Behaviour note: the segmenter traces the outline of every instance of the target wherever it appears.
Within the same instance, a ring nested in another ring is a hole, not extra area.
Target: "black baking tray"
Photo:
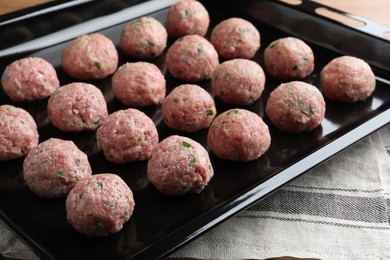
[[[319,164],[386,124],[390,121],[390,43],[369,30],[356,30],[318,16],[313,10],[313,3],[293,6],[276,1],[200,1],[207,7],[211,17],[210,31],[221,20],[235,16],[250,20],[260,30],[262,47],[253,59],[263,66],[262,54],[265,47],[275,39],[291,35],[305,40],[313,49],[316,61],[314,74],[303,80],[320,88],[319,75],[321,68],[333,58],[347,54],[362,58],[369,62],[377,77],[377,87],[373,95],[365,101],[354,104],[343,104],[327,100],[327,111],[322,125],[309,133],[295,134],[282,133],[272,126],[264,113],[264,106],[270,92],[281,82],[267,76],[266,88],[261,98],[254,105],[243,107],[259,114],[270,127],[272,141],[270,149],[256,161],[242,163],[219,160],[210,152],[210,157],[216,174],[201,194],[190,194],[178,197],[168,197],[161,194],[146,179],[146,161],[121,165],[109,163],[97,149],[95,132],[75,133],[62,133],[48,121],[46,108],[47,100],[28,103],[13,103],[0,89],[0,104],[12,104],[23,108],[30,112],[38,124],[41,142],[51,137],[73,140],[88,156],[94,173],[109,172],[118,173],[133,190],[136,203],[134,214],[119,233],[103,238],[88,238],[76,232],[67,222],[65,216],[65,199],[43,199],[32,194],[25,185],[22,174],[23,159],[0,163],[0,217],[43,259],[154,259],[166,256],[181,246],[242,210],[257,202],[284,184]],[[97,31],[107,35],[118,46],[120,32],[128,21],[141,16],[150,15],[163,22],[169,5],[175,2],[170,0],[144,1],[86,1],[60,1],[0,17],[0,73],[11,61],[28,56],[39,56],[49,61],[56,67],[61,84],[66,84],[75,80],[66,75],[61,68],[60,59],[62,49],[67,42],[81,34]],[[186,134],[168,129],[161,120],[161,111],[159,105],[141,108],[156,123],[161,139],[173,134],[185,135],[198,141],[207,148],[207,129],[193,134]],[[109,112],[126,108],[112,95],[110,78],[97,81],[87,81],[101,88],[107,101]],[[183,82],[174,79],[167,71],[164,61],[164,55],[152,60],[166,76],[168,92]],[[216,99],[218,113],[233,107],[222,103]],[[133,61],[118,48],[121,63]],[[210,91],[210,82],[200,82],[201,86]]]

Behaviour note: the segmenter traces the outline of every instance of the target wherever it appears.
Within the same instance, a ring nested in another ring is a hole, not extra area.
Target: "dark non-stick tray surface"
[[[56,129],[48,120],[46,108],[47,100],[28,103],[13,103],[0,89],[0,104],[12,104],[23,108],[31,113],[39,126],[40,142],[52,137],[72,140],[88,155],[94,173],[110,172],[119,174],[133,190],[136,203],[134,214],[119,233],[103,238],[88,238],[76,232],[67,222],[65,216],[65,199],[45,199],[33,195],[24,183],[22,175],[22,159],[0,163],[0,217],[44,259],[123,259],[128,258],[151,259],[165,256],[175,249],[254,203],[284,184],[339,152],[390,121],[390,81],[388,52],[390,44],[383,39],[320,18],[313,13],[275,1],[203,1],[211,16],[210,31],[220,20],[235,16],[250,20],[260,30],[262,46],[254,60],[263,65],[262,53],[269,43],[277,38],[293,35],[306,41],[314,51],[316,68],[313,74],[304,80],[321,88],[319,81],[319,73],[322,67],[334,57],[349,54],[363,58],[371,64],[377,76],[377,87],[371,98],[355,104],[341,104],[327,100],[327,109],[325,119],[320,127],[308,133],[298,134],[283,133],[275,129],[264,114],[264,108],[268,95],[280,82],[267,76],[266,88],[261,98],[253,105],[244,107],[260,115],[270,127],[272,142],[270,149],[256,161],[241,163],[220,160],[210,153],[215,175],[203,192],[176,197],[168,197],[161,194],[146,179],[146,161],[121,165],[109,163],[97,148],[95,132],[75,133],[64,133]],[[75,81],[64,73],[60,63],[62,49],[68,41],[81,34],[98,31],[110,37],[117,46],[121,30],[128,21],[141,16],[150,15],[163,22],[169,5],[175,1],[58,1],[63,7],[53,10],[53,4],[0,18],[0,73],[11,61],[28,56],[39,56],[51,62],[56,68],[62,85]],[[161,120],[160,106],[152,106],[141,109],[155,121],[161,140],[172,134],[185,135],[198,141],[207,148],[206,138],[207,129],[190,135],[168,129]],[[124,107],[112,96],[110,78],[91,82],[101,89],[106,99],[110,113]],[[166,77],[168,92],[181,83],[173,78],[167,71],[163,55],[151,61],[162,70]],[[218,113],[233,107],[216,100]],[[127,56],[118,48],[121,63],[134,60]],[[210,91],[210,82],[201,82],[201,86]]]

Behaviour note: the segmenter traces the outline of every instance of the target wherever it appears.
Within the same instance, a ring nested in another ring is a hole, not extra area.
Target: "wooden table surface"
[[[357,1],[345,0],[314,0],[316,2],[333,7],[337,9],[364,17],[385,25],[390,26],[390,0],[361,0]],[[2,14],[14,11],[20,9],[51,1],[53,0],[0,0],[0,14]],[[296,2],[301,0],[285,0]]]

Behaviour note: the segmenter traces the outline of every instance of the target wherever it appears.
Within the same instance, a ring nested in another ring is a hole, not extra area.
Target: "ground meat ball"
[[[136,109],[129,108],[125,110],[120,110],[110,114],[103,124],[97,131],[97,139],[99,148],[103,151],[105,158],[109,161],[116,163],[125,163],[133,161],[141,161],[149,159],[152,153],[153,148],[158,144],[158,135],[156,127],[152,120],[144,113]]]
[[[219,64],[218,55],[212,44],[204,38],[198,35],[188,35],[182,37],[175,41],[173,45],[168,50],[166,57],[166,64],[170,73],[176,78],[185,81],[193,82],[210,79],[212,73]]]
[[[319,126],[324,118],[325,112],[325,101],[320,91],[314,86],[304,82],[296,81],[282,84],[272,91],[267,101],[266,108],[266,113],[270,120],[271,120],[275,127],[283,131],[296,133],[305,131],[309,131]]]
[[[267,151],[270,145],[271,139],[268,127],[258,115],[250,111],[243,109],[231,109],[217,116],[210,126],[207,138],[207,142],[210,149],[218,158],[226,160],[239,161],[249,161],[257,159]]]
[[[303,79],[312,73],[314,69],[314,56],[310,47],[302,40],[292,37],[285,37],[277,40],[271,43],[264,51],[264,60],[267,72],[273,77],[282,80]]]
[[[231,104],[244,105],[250,105],[260,97],[264,89],[265,83],[265,77],[264,72],[260,65],[253,61],[244,59],[235,59],[233,60],[225,61],[216,68],[212,76],[212,88],[215,95],[224,102]]]
[[[115,73],[112,78],[112,89],[114,94],[121,102],[127,106],[140,106],[155,105],[161,103],[165,96],[166,90],[166,82],[164,76],[155,64],[144,62],[137,62],[133,63],[127,63],[121,66]]]
[[[64,49],[62,55],[62,66],[65,72],[76,79],[102,79],[115,72],[118,64],[118,53],[112,41],[104,35],[96,33],[86,35],[82,35],[68,44]]]
[[[48,116],[54,126],[63,131],[68,132],[76,132],[94,130],[98,127],[108,115],[107,106],[102,93],[98,88],[91,84],[75,82],[61,87],[49,98],[48,105]]]
[[[118,232],[123,228],[123,224],[129,220],[134,210],[135,204],[132,191],[126,183],[116,174],[104,173],[90,176],[90,177],[78,182],[68,195],[66,201],[66,216],[69,223],[79,232],[89,237],[100,237],[110,235]]]
[[[10,105],[0,105],[0,161],[12,160],[13,159],[20,158],[28,154],[29,151],[38,144],[38,135],[37,126],[34,120],[30,114],[22,108],[18,108]]]
[[[160,142],[153,152],[153,156],[149,161],[147,167],[147,176],[150,182],[162,193],[166,195],[171,195],[175,196],[182,195],[188,192],[195,193],[200,193],[205,187],[213,176],[214,172],[207,152],[204,147],[192,139],[185,137],[176,135],[172,135]]]
[[[253,57],[256,53],[260,47],[260,34],[256,27],[248,21],[240,18],[230,18],[221,22],[215,26],[211,33],[210,41],[214,46],[218,53],[220,57],[226,59],[243,58],[248,59]]]
[[[11,100],[19,102],[27,101],[31,101],[43,99],[51,95],[55,90],[59,88],[59,82],[56,71],[52,65],[42,58],[34,57],[30,57],[22,59],[13,62],[7,66],[2,76],[1,81],[5,94],[7,94]]]
[[[369,65],[363,60],[355,57],[347,56],[343,56],[334,59],[323,68],[320,75],[322,87],[324,95],[330,99],[337,101],[352,103],[366,99],[372,94],[375,89],[376,83],[375,76]]]
[[[187,85],[181,85],[173,89],[171,93],[165,98],[162,106],[163,122],[170,128],[187,132],[194,132],[209,127],[209,126],[216,115],[216,110],[215,103],[211,95],[204,89],[196,85],[185,84]]]
[[[128,23],[122,31],[120,39],[120,46],[123,51],[130,56],[137,58],[147,59],[154,58],[162,54],[162,53],[166,47],[168,35],[166,30],[164,26],[158,21],[152,17],[142,17]]]
[[[166,17],[165,26],[168,32],[169,36],[176,38],[187,35],[196,34],[201,36],[205,36],[207,32],[209,26],[210,20],[208,12],[204,6],[200,2],[192,0],[182,0],[171,6]]]
[[[77,182],[91,175],[92,171],[86,154],[81,151],[73,142],[54,138],[51,138],[39,144],[29,152],[23,163],[23,176],[26,184],[32,192],[38,196],[52,198],[66,196]]]

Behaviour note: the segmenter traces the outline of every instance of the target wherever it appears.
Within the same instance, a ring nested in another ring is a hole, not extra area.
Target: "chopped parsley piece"
[[[188,11],[187,10],[184,10],[180,11],[180,13],[181,17],[185,19],[186,18],[188,17]]]
[[[78,157],[76,160],[75,158],[75,162],[77,166],[80,166],[81,165],[81,161]]]
[[[315,115],[315,110],[313,106],[309,106],[309,114],[311,115]]]
[[[210,78],[210,76],[206,73],[202,73],[201,76],[201,80],[209,80]]]
[[[101,188],[99,189],[103,189],[103,185],[104,187],[103,182],[97,182],[97,185]]]
[[[271,44],[268,48],[271,49],[278,45],[278,41],[276,41],[272,43]]]
[[[101,222],[101,218],[97,216],[93,216],[93,222],[96,224],[100,224]]]
[[[109,204],[110,208],[115,208],[115,202],[111,201],[110,202]]]
[[[178,103],[180,101],[178,99],[174,98],[173,97],[173,102]]]
[[[145,40],[144,45],[147,46],[154,46],[156,45],[152,42],[148,40]]]
[[[58,177],[63,178],[65,177],[65,174],[63,170],[59,170],[61,171],[57,171],[56,174]]]
[[[190,167],[193,166],[193,165],[196,161],[195,157],[194,159],[193,157],[190,161],[189,165]]]
[[[83,199],[82,198],[84,194],[82,191],[80,194],[79,192],[79,199]]]
[[[296,65],[294,65],[292,68],[293,71],[296,71],[300,68]]]
[[[101,64],[97,61],[95,61],[94,64],[95,67],[100,70],[101,68]]]
[[[234,109],[232,111],[231,109],[228,113],[227,111],[227,115],[238,114],[238,110]]]
[[[214,114],[212,109],[208,109],[206,112],[207,116],[212,116]]]
[[[186,148],[190,148],[192,145],[189,143],[185,141],[182,141],[181,145]]]
[[[197,47],[197,52],[200,54],[204,53],[204,50],[202,46],[201,45],[198,49]]]

